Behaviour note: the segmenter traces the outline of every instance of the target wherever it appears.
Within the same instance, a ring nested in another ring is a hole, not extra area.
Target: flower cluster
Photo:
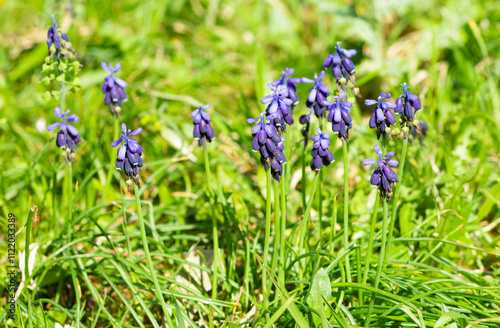
[[[332,130],[337,133],[339,139],[344,139],[347,141],[349,137],[349,131],[352,127],[352,118],[350,114],[350,108],[354,105],[350,102],[345,102],[340,100],[345,97],[345,91],[341,91],[339,95],[333,97],[335,101],[333,102],[326,101],[325,104],[329,110],[329,114],[327,120],[332,123]]]
[[[379,139],[381,134],[387,133],[390,139],[390,129],[387,129],[388,126],[395,125],[397,122],[396,118],[394,114],[390,109],[395,109],[396,105],[395,103],[383,100],[391,98],[391,95],[381,92],[377,100],[367,99],[364,102],[366,106],[371,106],[376,105],[370,117],[369,121],[369,125],[371,129],[377,128],[377,136]]]
[[[414,120],[416,111],[421,110],[421,103],[418,97],[408,91],[409,87],[405,82],[402,85],[403,94],[398,97],[395,104],[396,104],[395,112],[401,115],[401,121],[402,126],[410,127],[413,120]]]
[[[341,48],[340,45],[343,43],[339,41],[336,45],[336,52],[327,56],[324,62],[324,68],[327,69],[332,65],[332,73],[337,82],[338,87],[339,91],[341,90],[345,90],[347,82],[350,81],[355,88],[351,89],[354,95],[359,95],[359,90],[356,88],[355,77],[354,78],[355,68],[350,58],[357,54],[356,50],[350,49],[350,50]]]
[[[313,109],[315,114],[319,118],[326,117],[326,107],[323,103],[327,100],[325,99],[330,95],[330,91],[324,84],[321,80],[326,76],[323,70],[318,77],[317,73],[314,74],[314,80],[307,78],[302,78],[302,83],[314,84],[310,91],[306,104],[307,107]]]
[[[301,80],[300,78],[290,78],[289,76],[293,74],[295,69],[291,68],[286,68],[286,70],[281,72],[282,76],[281,78],[277,79],[270,84],[275,87],[276,87],[280,85],[286,86],[288,91],[288,93],[287,98],[293,101],[292,107],[291,109],[293,112],[293,106],[294,106],[299,103],[299,98],[296,92],[297,91],[296,86],[296,84],[300,84]]]
[[[322,132],[320,128],[317,128],[316,130],[318,134],[311,136],[311,140],[313,140],[313,149],[311,153],[312,159],[310,164],[311,170],[320,170],[323,165],[328,166],[334,161],[334,155],[330,152],[329,148],[331,144],[329,140],[332,137],[328,134]]]
[[[102,88],[102,93],[105,94],[104,103],[109,107],[112,114],[118,116],[121,110],[122,103],[127,101],[127,95],[124,90],[128,84],[120,78],[114,76],[114,74],[121,70],[121,65],[117,63],[114,69],[112,64],[106,65],[106,63],[102,61],[101,66],[109,75],[104,78],[104,82]]]
[[[138,187],[140,185],[139,168],[143,166],[143,161],[142,157],[143,149],[136,140],[128,137],[137,135],[143,131],[143,129],[139,128],[133,131],[127,128],[125,123],[121,123],[121,130],[124,134],[121,134],[119,139],[112,142],[112,147],[116,147],[124,141],[124,144],[119,149],[117,153],[117,159],[115,163],[116,169],[119,170],[124,169],[125,173],[129,179],[127,181],[128,190],[131,191],[132,179]]]
[[[256,152],[260,152],[260,160],[266,169],[270,168],[273,178],[280,182],[283,171],[283,166],[286,162],[286,158],[283,152],[284,148],[283,142],[286,140],[280,137],[275,126],[270,123],[266,123],[266,120],[272,121],[273,117],[265,117],[265,112],[259,115],[259,118],[251,119],[247,119],[247,124],[253,124],[257,123],[252,129],[251,131],[254,138],[252,144],[252,150]]]
[[[268,86],[273,93],[262,98],[261,100],[262,104],[269,104],[266,109],[266,114],[272,125],[274,125],[280,134],[286,130],[286,125],[293,125],[294,121],[291,110],[291,106],[295,103],[289,97],[288,87],[284,85],[279,85],[275,87],[270,83]]]
[[[377,163],[378,167],[372,174],[370,181],[372,186],[378,186],[380,196],[382,200],[386,199],[388,203],[392,196],[392,189],[395,183],[398,182],[398,178],[396,174],[389,166],[395,167],[399,164],[397,160],[391,159],[395,153],[392,151],[383,156],[379,146],[375,144],[374,149],[377,153],[379,157],[378,161],[374,159],[363,159],[362,164],[366,166],[371,165]]]
[[[53,14],[51,17],[52,22],[52,26],[49,27],[47,35],[47,42],[50,58],[53,59],[55,54],[56,59],[59,60],[63,54],[67,59],[71,59],[71,53],[74,57],[78,57],[73,46],[72,46],[67,34],[58,31],[57,22]]]
[[[61,118],[61,122],[51,124],[47,128],[48,131],[53,131],[59,127],[62,129],[57,133],[56,143],[57,147],[61,148],[63,151],[62,155],[63,155],[65,161],[73,163],[75,162],[75,152],[76,144],[80,143],[82,139],[78,133],[78,130],[73,126],[65,122],[73,123],[77,123],[79,119],[76,114],[68,115],[72,112],[69,109],[63,113],[59,107],[54,107],[54,115]]]
[[[211,104],[204,105],[206,106],[199,105],[198,109],[195,110],[190,114],[193,119],[194,128],[193,133],[193,137],[198,140],[198,145],[200,146],[204,145],[205,141],[211,142],[215,135],[214,131],[211,126],[210,121],[211,123],[211,118],[209,114],[203,111],[205,109],[209,109],[211,106]]]

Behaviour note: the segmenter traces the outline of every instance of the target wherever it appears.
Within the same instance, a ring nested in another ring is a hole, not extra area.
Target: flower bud
[[[339,80],[339,83],[344,84],[348,81],[343,77],[342,76]]]

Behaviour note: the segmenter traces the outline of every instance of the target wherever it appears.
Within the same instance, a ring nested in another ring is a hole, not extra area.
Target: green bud
[[[339,80],[339,82],[342,84],[344,84],[348,81],[343,77],[342,76]]]
[[[63,61],[60,61],[59,65],[60,69],[65,70],[67,68],[67,64]]]
[[[402,128],[403,133],[408,133],[409,129],[409,128],[405,126],[405,127]]]
[[[67,154],[71,154],[71,150],[69,147],[65,149],[65,150]]]
[[[131,179],[127,179],[129,180],[126,180],[126,184],[129,186],[131,186],[133,183]]]
[[[52,63],[51,62],[50,56],[46,56],[45,59],[45,63],[50,64],[48,63]]]
[[[65,73],[63,73],[57,77],[56,80],[60,82],[65,82]]]
[[[48,77],[45,77],[41,79],[41,83],[46,84],[44,85],[49,85],[51,81],[52,80]],[[50,94],[49,95],[50,97]]]
[[[360,90],[358,89],[360,88],[356,87],[353,89],[355,95],[358,95]]]
[[[120,106],[116,106],[115,108],[115,112],[120,113],[121,111],[121,107]]]

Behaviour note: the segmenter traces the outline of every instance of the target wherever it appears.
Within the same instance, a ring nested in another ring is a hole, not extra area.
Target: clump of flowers
[[[55,54],[56,60],[57,58],[58,62],[63,54],[68,60],[73,56],[78,58],[78,56],[67,35],[67,34],[58,31],[57,21],[53,14],[51,17],[52,22],[52,26],[49,27],[47,35],[47,42],[50,58],[53,59]]]
[[[363,159],[362,164],[366,166],[371,165],[377,163],[378,168],[373,171],[370,181],[372,186],[378,187],[379,193],[382,200],[386,199],[388,203],[389,202],[393,194],[392,190],[394,185],[398,180],[397,174],[389,166],[395,167],[399,164],[397,160],[391,159],[395,153],[392,151],[383,156],[379,146],[375,144],[374,149],[377,153],[379,157],[378,161],[374,159]]]
[[[198,145],[202,146],[206,141],[211,142],[214,137],[215,139],[215,134],[213,129],[210,124],[211,118],[209,114],[203,111],[210,108],[212,104],[208,104],[203,106],[199,105],[198,109],[195,110],[190,114],[193,119],[194,128],[193,133],[193,137],[198,140]]]
[[[352,127],[352,118],[350,114],[350,108],[354,105],[350,102],[341,101],[346,95],[345,91],[341,91],[339,96],[333,96],[334,100],[333,102],[326,101],[325,104],[329,110],[329,114],[327,120],[332,123],[332,128],[333,132],[337,133],[338,139],[344,139],[348,142],[349,135],[349,131]]]
[[[124,141],[124,143],[118,150],[117,155],[117,159],[115,163],[116,169],[119,170],[123,169],[128,178],[127,183],[128,191],[131,191],[132,180],[136,185],[140,186],[139,168],[143,166],[143,158],[142,160],[143,148],[138,144],[137,140],[130,138],[131,136],[135,136],[142,132],[143,128],[139,128],[133,131],[127,128],[125,123],[121,123],[121,130],[124,134],[121,134],[119,139],[112,142],[112,147],[116,147]]]
[[[121,66],[118,62],[115,67],[110,63],[109,66],[103,61],[101,64],[102,67],[109,75],[104,78],[104,82],[102,88],[102,92],[105,96],[104,101],[105,105],[109,106],[110,110],[113,115],[118,116],[121,110],[122,103],[127,101],[127,95],[124,90],[128,85],[125,81],[113,75],[121,70]]]
[[[324,62],[324,68],[327,69],[331,66],[333,75],[336,80],[338,88],[338,91],[342,90],[346,90],[347,83],[350,81],[352,85],[351,91],[352,91],[354,95],[359,95],[359,91],[356,86],[354,72],[355,74],[355,69],[354,65],[350,59],[352,57],[358,53],[353,49],[349,49],[351,50],[341,48],[342,42],[338,41],[336,45],[336,52],[327,56]]]
[[[78,122],[79,118],[76,114],[69,115],[71,111],[69,109],[63,113],[59,107],[54,107],[54,115],[59,118],[61,118],[61,122],[54,123],[48,126],[47,129],[48,131],[52,131],[59,127],[61,128],[57,135],[56,140],[56,145],[63,150],[62,154],[66,162],[70,161],[74,164],[74,153],[76,148],[76,144],[81,143],[81,138],[77,129],[68,123],[74,123]]]
[[[280,137],[275,126],[270,123],[266,123],[266,121],[272,121],[273,117],[265,116],[265,111],[259,115],[259,118],[251,119],[247,119],[247,124],[253,124],[257,123],[251,130],[252,135],[254,138],[252,144],[252,150],[260,153],[260,162],[264,165],[266,170],[271,168],[271,173],[274,179],[280,181],[283,171],[283,166],[286,162],[286,158],[283,152],[284,148],[283,142],[286,140],[282,137]]]
[[[287,98],[288,98],[293,101],[292,107],[291,109],[293,112],[293,106],[294,106],[299,103],[299,98],[296,92],[296,84],[300,84],[301,80],[300,78],[294,78],[288,77],[294,73],[294,69],[292,68],[286,68],[286,70],[281,72],[282,76],[281,78],[277,79],[270,84],[275,87],[276,87],[280,85],[287,87],[288,93]]]
[[[391,137],[391,132],[389,128],[391,125],[395,125],[397,122],[396,118],[394,114],[390,109],[396,109],[396,104],[392,102],[386,101],[382,101],[391,98],[391,95],[381,92],[377,100],[367,99],[365,101],[365,106],[371,106],[376,105],[370,117],[369,121],[369,125],[371,129],[377,128],[377,138],[379,138],[382,134],[386,133],[390,140]]]
[[[279,85],[275,88],[271,83],[267,85],[273,93],[262,98],[261,101],[262,104],[268,104],[266,110],[266,114],[272,125],[274,125],[278,131],[279,135],[286,131],[286,125],[293,125],[294,121],[291,110],[291,106],[295,103],[289,97],[288,87],[284,85]]]
[[[306,104],[307,107],[314,110],[315,115],[319,118],[326,117],[326,107],[323,103],[327,100],[325,99],[330,95],[330,91],[324,84],[321,80],[325,77],[325,71],[322,71],[319,76],[316,72],[314,75],[314,80],[307,78],[302,78],[302,83],[314,84],[310,91]]]
[[[334,161],[334,155],[330,152],[329,148],[331,144],[329,140],[332,137],[328,134],[322,132],[320,128],[316,128],[317,135],[312,135],[310,140],[313,140],[313,149],[311,153],[312,159],[310,164],[311,170],[320,170],[323,165],[328,166]]]
[[[410,86],[403,82],[402,86],[403,94],[398,97],[395,104],[396,104],[395,112],[401,115],[401,126],[404,127],[410,128],[415,117],[416,112],[422,108],[421,103],[418,97],[408,91],[409,87]]]

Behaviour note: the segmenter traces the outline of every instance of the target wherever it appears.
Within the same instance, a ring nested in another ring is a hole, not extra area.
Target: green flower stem
[[[302,208],[306,208],[307,204],[306,199],[306,186],[307,182],[306,171],[306,164],[307,166],[306,159],[306,143],[307,141],[305,137],[304,140],[302,154]]]
[[[381,273],[383,268],[383,264],[385,257],[387,237],[388,219],[388,205],[386,200],[383,200],[383,218],[382,239],[381,246],[375,280],[373,287],[376,289],[379,285]],[[372,293],[372,295],[364,327],[368,327],[369,323],[370,317],[372,313],[376,297]]]
[[[396,217],[401,186],[403,182],[404,167],[406,159],[408,142],[408,138],[404,138],[403,143],[402,155],[399,170],[399,174],[398,178],[399,182],[396,184],[396,188],[393,201],[392,206],[391,220],[389,226],[389,230],[387,242],[387,248],[389,249],[391,248],[392,238],[393,236]],[[384,261],[384,267],[386,265]]]
[[[269,249],[270,228],[271,224],[271,168],[269,167],[266,171],[266,221],[265,232],[264,249],[262,269],[262,289],[264,299],[263,300],[263,308],[266,309],[267,307],[268,296],[267,287],[267,264]]]
[[[300,253],[303,248],[303,243],[305,242],[303,241],[307,239],[307,233],[309,229],[308,224],[309,224],[310,214],[312,206],[312,204],[314,200],[315,192],[317,189],[318,184],[319,180],[319,176],[320,176],[318,171],[316,171],[314,179],[310,197],[308,203],[307,202],[307,207],[304,213],[304,218],[302,230],[302,233],[300,237],[299,244],[300,245],[299,252]]]
[[[377,215],[380,199],[380,198],[377,192],[374,206],[370,228],[369,240],[368,245],[366,257],[365,266],[362,283],[366,284],[367,281],[370,264],[370,259],[371,259],[375,228],[377,219]]]
[[[67,234],[68,244],[71,240],[71,238],[73,226],[73,219],[72,215],[73,209],[73,202],[72,191],[73,187],[72,176],[72,163],[69,161],[67,162],[66,179],[68,190],[68,214],[66,226],[67,227],[66,236]]]
[[[29,272],[29,260],[30,248],[29,250],[31,236],[32,218],[34,210],[30,208],[26,223],[26,227],[25,250],[25,286],[24,290],[26,291],[28,307],[28,314],[29,322],[28,327],[33,327],[32,322],[32,315],[31,298],[31,294],[28,288],[25,287],[29,284],[31,278]]]
[[[128,257],[132,263],[134,261],[130,240],[128,232],[127,223],[126,211],[125,206],[123,191],[123,181],[124,180],[120,179],[120,191],[122,203],[122,211],[123,219],[122,223],[125,236],[125,238],[127,246]]]
[[[285,241],[286,219],[286,186],[288,181],[284,180],[290,177],[287,175],[282,177],[281,186],[281,217],[280,221],[281,225],[280,230],[281,228],[280,239],[280,245],[279,249],[280,253],[280,258],[279,262],[281,266],[279,273],[278,279],[283,287],[285,286],[284,269],[286,268],[285,257]]]
[[[106,184],[101,198],[101,202],[103,202],[107,193],[108,189],[111,184],[112,179],[114,170],[115,170],[115,161],[113,156],[111,156],[110,159],[109,169],[106,181]],[[118,139],[120,130],[118,117],[115,115],[113,116],[114,126],[113,141]]]
[[[218,275],[219,255],[219,240],[218,233],[217,218],[215,212],[215,207],[214,194],[212,186],[211,171],[206,141],[205,139],[203,143],[204,157],[205,168],[206,174],[206,178],[208,186],[212,220],[213,236],[213,265],[212,288],[212,299],[216,300],[217,298]],[[210,327],[213,327],[213,321],[214,313],[212,307],[210,318]]]
[[[318,203],[319,201],[318,208],[319,221],[318,225],[319,229],[319,234],[318,241],[321,245],[322,229],[323,205],[323,181],[324,177],[323,174],[323,170],[321,170],[320,173],[318,188]],[[325,124],[326,118],[320,118],[321,131],[325,131]]]
[[[163,312],[165,318],[169,327],[175,327],[169,314],[167,310],[167,307],[160,288],[153,263],[151,257],[149,250],[143,217],[139,192],[139,186],[135,185],[134,191],[137,211],[138,220],[138,224],[141,232],[143,247],[145,254],[147,265],[151,275],[154,284],[156,297],[160,302]]]
[[[337,219],[337,202],[336,195],[334,195],[333,200],[333,207],[331,225],[330,240],[329,245],[330,253],[334,256],[335,246],[336,231]]]
[[[281,234],[280,204],[279,183],[277,180],[274,180],[273,185],[273,190],[274,204],[275,202],[274,209],[274,217],[275,223],[273,243],[273,251],[271,268],[271,272],[275,275],[277,265],[278,257],[278,249],[279,241],[282,239]],[[270,288],[272,288],[272,283],[270,280]]]
[[[349,188],[348,179],[348,170],[347,147],[347,143],[345,139],[342,139],[343,151],[344,176],[344,249],[349,249],[349,193],[348,186]],[[347,282],[351,282],[351,276],[349,256],[347,253],[345,258]]]

